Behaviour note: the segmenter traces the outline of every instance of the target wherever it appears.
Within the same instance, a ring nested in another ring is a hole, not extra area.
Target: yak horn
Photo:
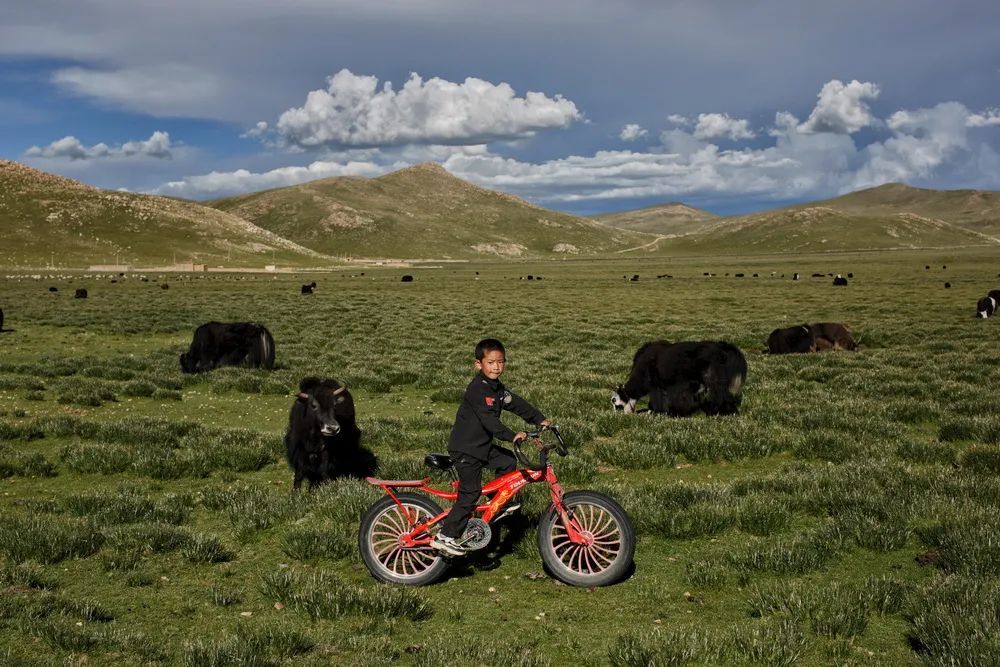
[[[310,395],[306,393],[302,392],[300,392],[294,395],[299,400],[303,401],[307,401],[310,397]]]
[[[347,389],[346,385],[344,385],[338,388],[339,389],[334,390],[333,395],[339,395],[346,391]]]

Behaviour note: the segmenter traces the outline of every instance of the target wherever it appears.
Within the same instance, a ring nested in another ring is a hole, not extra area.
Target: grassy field
[[[903,253],[488,264],[405,270],[417,280],[400,284],[401,271],[358,269],[305,276],[170,276],[170,290],[138,281],[3,279],[0,300],[10,332],[0,333],[0,657],[2,664],[354,664],[358,665],[997,664],[1000,642],[1000,445],[998,320],[973,320],[975,300],[999,284],[994,250]],[[504,528],[499,553],[454,568],[441,584],[421,589],[382,587],[363,568],[355,544],[358,518],[378,494],[364,482],[343,479],[314,493],[293,493],[281,443],[293,387],[308,373],[345,380],[354,394],[365,443],[377,453],[384,477],[422,477],[424,452],[444,450],[458,399],[470,376],[473,344],[489,334],[508,344],[507,384],[560,423],[573,449],[555,468],[567,489],[594,488],[614,495],[631,514],[639,536],[634,575],[613,587],[585,591],[560,584],[543,573],[532,526],[546,504],[544,493],[529,494],[522,520]],[[744,349],[750,366],[742,411],[736,417],[679,419],[613,413],[608,399],[641,342],[655,339],[727,339]],[[198,324],[211,320],[260,320],[275,334],[278,364],[273,373],[225,368],[197,378],[181,376],[177,359]],[[772,357],[760,353],[773,328],[815,321],[846,321],[865,347],[861,352]],[[848,288],[832,288],[829,277],[791,281],[791,274],[855,273]],[[320,285],[315,296],[300,296],[298,286],[312,279]],[[74,287],[88,287],[90,299],[70,299]]]

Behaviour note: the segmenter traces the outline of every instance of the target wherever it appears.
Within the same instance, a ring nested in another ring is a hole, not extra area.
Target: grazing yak
[[[776,329],[772,331],[767,340],[767,351],[772,354],[809,353],[816,351],[816,343],[814,334],[809,324],[803,324],[797,326]]]
[[[293,487],[299,489],[304,479],[308,480],[310,489],[335,477],[346,476],[361,478],[375,474],[377,463],[373,453],[360,445],[361,433],[356,423],[355,406],[346,386],[333,379],[308,377],[301,380],[298,393],[290,411],[288,429],[284,438],[287,461],[294,472]]]
[[[88,298],[88,293],[87,289],[83,288],[77,288],[75,291],[74,298],[79,299],[84,299]]]
[[[644,343],[635,353],[629,379],[612,394],[612,404],[615,409],[629,413],[634,412],[636,401],[643,396],[649,394],[649,409],[656,413],[665,413],[672,416],[688,416],[701,409],[707,415],[732,414],[737,412],[741,402],[741,392],[747,376],[747,365],[744,355],[736,346],[724,341],[691,341],[675,343],[661,340]]]
[[[313,294],[314,290],[313,285],[309,284],[303,284],[301,287],[301,294],[305,295],[308,294]]]
[[[854,351],[858,349],[858,344],[852,337],[849,328],[845,325],[841,323],[829,322],[823,323],[813,323],[809,325],[814,334],[817,351],[827,350],[826,349]]]
[[[832,285],[837,286],[848,286],[848,280],[840,274],[837,274],[834,278]]]
[[[1000,290],[991,290],[988,294],[977,302],[976,313],[976,317],[984,319],[993,315],[1000,306]]]
[[[768,353],[773,354],[807,353],[831,349],[838,350],[842,349],[853,351],[858,348],[858,344],[853,339],[847,326],[841,323],[811,323],[785,328],[781,328],[773,330],[767,339]]]
[[[268,329],[258,323],[244,322],[221,323],[217,322],[210,322],[200,326],[195,330],[189,351],[180,355],[180,363],[183,373],[195,373],[208,371],[221,366],[245,366],[255,368],[273,369],[275,357],[274,340]]]
[[[4,310],[0,309],[0,331],[3,331],[4,315],[3,311]]]

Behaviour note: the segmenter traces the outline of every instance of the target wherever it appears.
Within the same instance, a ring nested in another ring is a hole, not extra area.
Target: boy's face
[[[505,365],[505,355],[502,351],[496,350],[487,350],[482,360],[475,360],[475,368],[489,379],[498,379],[504,371]]]

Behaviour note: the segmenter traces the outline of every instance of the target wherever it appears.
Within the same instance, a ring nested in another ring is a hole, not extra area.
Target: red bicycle
[[[548,456],[550,449],[565,457],[569,450],[555,425],[527,435],[539,448],[539,464],[533,465],[515,444],[514,453],[523,467],[484,484],[482,492],[488,501],[477,506],[459,543],[470,552],[487,547],[493,535],[492,524],[507,514],[504,508],[515,494],[529,484],[545,482],[549,486],[551,502],[538,523],[538,547],[541,557],[551,574],[567,584],[585,587],[609,585],[621,579],[632,566],[635,544],[635,533],[631,520],[623,508],[609,496],[589,489],[563,493]],[[369,477],[367,481],[384,489],[387,495],[371,506],[362,518],[359,534],[359,546],[363,560],[374,577],[385,582],[409,585],[427,585],[439,579],[448,567],[448,558],[430,546],[431,539],[448,513],[430,498],[412,492],[421,491],[451,502],[456,501],[458,484],[449,455],[429,453],[424,460],[429,467],[451,472],[453,478],[450,491],[429,486],[430,476],[420,480],[385,480]],[[540,438],[542,431],[554,434],[555,442],[544,444]]]

